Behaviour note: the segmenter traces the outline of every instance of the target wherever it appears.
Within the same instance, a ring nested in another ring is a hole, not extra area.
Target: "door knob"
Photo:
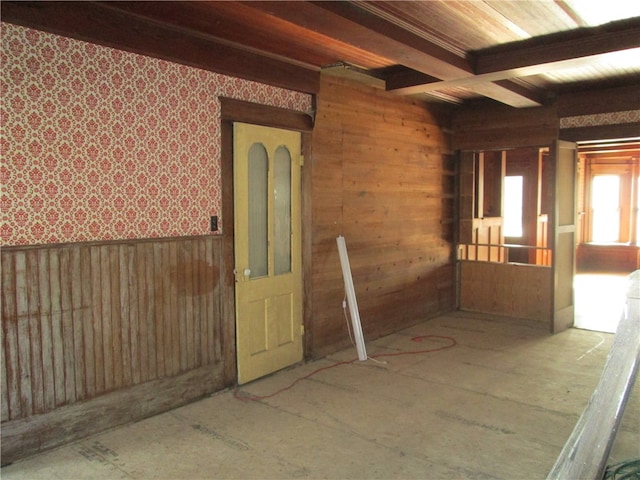
[[[248,268],[245,268],[243,272],[246,277],[250,276],[251,272],[252,271]]]

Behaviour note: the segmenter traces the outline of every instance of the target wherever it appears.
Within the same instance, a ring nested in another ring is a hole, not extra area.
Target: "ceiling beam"
[[[600,27],[588,28],[521,41],[475,53],[475,74],[450,80],[434,81],[425,77],[423,82],[410,84],[390,79],[388,90],[398,93],[406,94],[421,93],[449,88],[462,87],[477,91],[477,85],[492,82],[503,83],[500,81],[580,66],[590,62],[596,57],[626,50],[637,49],[640,56],[640,17],[612,23]]]
[[[108,7],[124,11],[158,23],[181,29],[186,35],[197,36],[228,44],[243,50],[252,51],[266,56],[313,69],[319,66],[335,62],[335,57],[327,38],[298,26],[274,17],[238,2],[230,1],[109,1],[103,3]],[[296,42],[291,42],[291,37],[295,37]]]
[[[440,79],[450,79],[472,74],[473,69],[468,60],[451,52],[366,11],[350,3],[341,1],[310,2],[290,1],[263,1],[259,2],[243,2],[255,9],[266,12],[273,16],[365,50],[374,51],[379,55],[400,64]]]
[[[524,108],[535,107],[543,105],[544,101],[543,95],[536,90],[531,90],[509,80],[501,80],[496,82],[474,83],[470,89],[479,94],[510,106],[517,108]]]
[[[416,95],[424,93],[433,93],[453,87],[464,87],[476,93],[513,107],[520,108],[540,106],[544,103],[543,95],[539,91],[528,89],[509,80],[499,80],[494,82],[486,81],[469,76],[457,80],[443,81],[420,72],[408,69],[396,69],[385,74],[386,90],[395,93],[405,95]]]
[[[103,4],[92,2],[41,2],[1,1],[0,6],[3,21],[126,51],[158,58],[214,72],[260,82],[280,87],[315,94],[319,89],[320,71],[271,58],[201,36],[187,36],[182,30],[113,8],[107,2]]]
[[[415,71],[425,83],[473,77],[473,69],[469,60],[404,29],[349,2],[339,1],[301,2],[276,1],[274,2],[248,2],[252,7],[267,12],[272,15],[363,49],[373,51],[386,58]],[[527,92],[523,89],[484,81],[480,83],[472,82],[472,89],[485,96],[514,107],[540,106],[536,93]],[[408,91],[387,86],[387,90],[392,90],[398,93],[421,93],[425,91],[419,88]]]
[[[640,48],[640,17],[610,23],[596,27],[582,29],[539,37],[482,51],[475,53],[475,72],[477,76],[497,74],[505,77],[534,75],[578,65],[593,57],[614,52]]]

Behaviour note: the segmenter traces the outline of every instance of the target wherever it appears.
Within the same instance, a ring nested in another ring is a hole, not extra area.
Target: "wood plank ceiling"
[[[313,93],[318,89],[318,71],[331,68],[366,80],[396,93],[459,105],[483,97],[515,107],[541,106],[562,92],[609,87],[637,88],[640,83],[640,2],[625,0],[590,1],[578,0],[480,0],[472,1],[434,0],[430,1],[327,1],[225,2],[1,2],[3,21],[14,23],[224,73]]]

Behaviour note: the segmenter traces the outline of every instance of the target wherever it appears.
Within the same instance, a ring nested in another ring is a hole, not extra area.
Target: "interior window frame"
[[[625,163],[603,163],[589,162],[587,167],[586,196],[585,200],[586,212],[586,221],[587,225],[586,232],[586,243],[602,243],[594,241],[593,221],[592,190],[593,181],[594,177],[604,175],[614,175],[620,177],[619,220],[619,228],[617,240],[613,242],[605,242],[608,244],[631,244],[635,242],[636,218],[633,198],[638,186],[637,181],[634,181],[633,170],[632,165]]]

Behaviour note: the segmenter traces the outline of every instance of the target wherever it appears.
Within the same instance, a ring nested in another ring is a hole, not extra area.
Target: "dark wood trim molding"
[[[318,92],[320,74],[318,70],[271,58],[218,41],[214,38],[191,36],[180,30],[119,9],[110,2],[23,2],[3,1],[1,5],[2,21],[97,44],[166,60],[227,75],[312,94]]]
[[[133,245],[144,243],[171,242],[178,242],[188,240],[193,240],[205,237],[210,237],[216,241],[221,240],[221,234],[209,234],[205,235],[192,235],[169,237],[152,237],[128,239],[100,240],[76,242],[53,243],[22,245],[3,245],[1,249],[5,252],[18,251],[24,251],[55,248],[64,249],[73,249],[82,246],[97,246],[120,245],[124,244]]]
[[[303,323],[305,333],[303,339],[303,347],[306,360],[311,358],[313,343],[313,300],[312,288],[313,286],[313,264],[312,243],[313,239],[312,178],[313,161],[312,148],[312,136],[310,132],[302,132],[302,152],[304,159],[304,164],[302,168],[301,187],[301,198],[302,204],[301,208],[302,249],[303,303]]]
[[[237,376],[236,331],[235,324],[236,317],[235,304],[235,277],[233,273],[234,267],[234,203],[233,186],[234,182],[233,163],[233,126],[232,122],[222,119],[221,124],[221,169],[222,201],[223,235],[220,271],[221,300],[223,343],[225,350],[224,378],[226,384],[237,384]]]
[[[640,110],[640,87],[638,84],[611,88],[594,90],[594,89],[571,92],[566,92],[558,95],[557,103],[558,115],[561,118],[585,115],[591,115],[615,112],[636,110]]]
[[[640,137],[640,123],[635,122],[633,123],[593,126],[569,128],[564,128],[560,129],[560,139],[574,142],[600,140],[608,140],[634,138]]]
[[[287,109],[259,104],[225,97],[220,97],[221,109],[221,116],[222,120],[255,124],[304,132],[311,132],[313,128],[313,118],[311,112],[305,113]]]

